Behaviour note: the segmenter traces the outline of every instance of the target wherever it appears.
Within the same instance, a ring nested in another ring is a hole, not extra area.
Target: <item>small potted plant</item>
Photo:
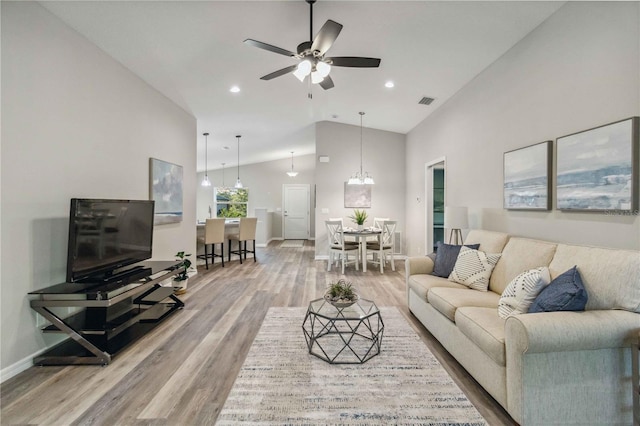
[[[368,217],[368,216],[365,210],[363,210],[355,209],[353,213],[349,218],[353,220],[352,221],[358,225],[358,230],[362,230],[364,224]]]
[[[177,266],[177,268],[182,268],[182,271],[173,278],[173,285],[176,294],[184,294],[187,289],[188,277],[189,279],[188,271],[192,264],[192,263],[188,258],[192,254],[188,254],[183,251],[181,251],[176,254],[176,260],[180,260],[180,262]]]
[[[344,308],[352,305],[359,300],[359,296],[355,291],[351,283],[344,280],[343,278],[334,283],[330,284],[324,296],[325,300],[337,308]]]

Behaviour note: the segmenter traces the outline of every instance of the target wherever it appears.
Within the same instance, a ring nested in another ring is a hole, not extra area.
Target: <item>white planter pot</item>
[[[178,294],[182,294],[186,292],[187,291],[188,279],[184,280],[177,281],[179,280],[173,280],[174,293]]]

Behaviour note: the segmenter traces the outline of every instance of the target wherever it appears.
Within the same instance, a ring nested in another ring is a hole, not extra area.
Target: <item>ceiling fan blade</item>
[[[269,80],[289,73],[295,71],[298,66],[297,64],[290,66],[276,71],[261,77],[261,80]]]
[[[381,59],[377,58],[357,57],[334,57],[330,58],[325,58],[332,61],[332,66],[351,67],[379,67]]]
[[[319,84],[325,91],[334,87],[334,84],[330,76],[327,75]]]
[[[244,43],[266,50],[286,56],[293,57],[297,55],[290,51],[265,43],[256,40],[250,39],[245,39]]]
[[[330,48],[335,41],[343,27],[342,25],[336,22],[331,20],[327,20],[326,22],[317,34],[314,39],[311,48],[312,51],[318,50],[323,56]]]

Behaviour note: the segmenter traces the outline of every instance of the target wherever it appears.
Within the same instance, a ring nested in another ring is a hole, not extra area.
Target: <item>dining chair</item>
[[[240,219],[237,233],[228,235],[229,243],[229,251],[228,260],[231,261],[231,254],[239,254],[240,262],[242,265],[243,255],[245,260],[247,253],[252,253],[254,258],[254,262],[256,262],[255,243],[255,238],[257,222],[257,217],[244,217]],[[231,241],[238,241],[238,250],[231,250],[232,246]],[[247,249],[247,241],[251,240],[253,244],[253,250]]]
[[[396,221],[387,220],[382,223],[382,231],[378,238],[378,240],[374,242],[367,242],[367,251],[371,251],[376,255],[374,258],[374,263],[380,263],[380,272],[384,273],[384,265],[387,260],[387,253],[389,254],[392,270],[395,271],[394,255],[393,255],[395,243],[395,230],[397,225]]]
[[[205,259],[206,268],[208,271],[209,262],[209,258],[211,258],[211,263],[213,266],[215,257],[221,257],[222,267],[224,267],[224,251],[225,229],[225,218],[213,218],[211,219],[207,219],[205,223],[205,228],[204,237],[199,239],[204,245],[204,255],[198,255],[197,257],[201,259]],[[215,245],[220,243],[220,254],[215,254]],[[211,253],[208,253],[208,247],[211,246]]]
[[[381,230],[383,226],[383,222],[385,221],[389,221],[391,219],[389,218],[382,218],[374,217],[373,222],[373,227]]]
[[[334,261],[334,257],[336,254],[342,263],[342,274],[344,274],[345,266],[352,263],[355,263],[356,270],[359,270],[359,255],[360,249],[358,243],[350,244],[345,242],[343,230],[342,221],[339,220],[329,221],[324,222],[326,223],[329,247],[329,256],[327,268],[327,272],[331,270],[331,266]],[[350,262],[348,256],[350,252],[355,252],[355,259]]]

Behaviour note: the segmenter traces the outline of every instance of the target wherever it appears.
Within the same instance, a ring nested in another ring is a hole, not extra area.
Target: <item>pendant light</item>
[[[235,188],[243,188],[243,185],[240,179],[239,167],[240,157],[240,147],[239,149],[240,139],[241,135],[237,135],[236,138],[237,138],[238,156],[237,175],[237,180],[235,184]]]
[[[291,171],[289,171],[287,172],[288,176],[293,177],[297,176],[298,172],[295,172],[294,169],[293,160],[293,156],[294,152],[291,152]]]
[[[209,181],[208,174],[208,168],[207,164],[208,154],[208,142],[207,138],[209,134],[210,133],[203,133],[203,136],[205,136],[205,172],[203,180],[201,184],[203,187],[207,187],[211,186],[211,182]]]
[[[222,186],[224,189],[225,185],[225,175],[224,168],[226,163],[222,162],[224,163],[221,163],[222,167]]]
[[[362,160],[363,154],[363,118],[364,112],[359,112],[360,116],[360,170],[350,177],[348,181],[348,185],[359,185],[368,184],[372,185],[375,183],[372,177],[366,172],[363,173]]]

